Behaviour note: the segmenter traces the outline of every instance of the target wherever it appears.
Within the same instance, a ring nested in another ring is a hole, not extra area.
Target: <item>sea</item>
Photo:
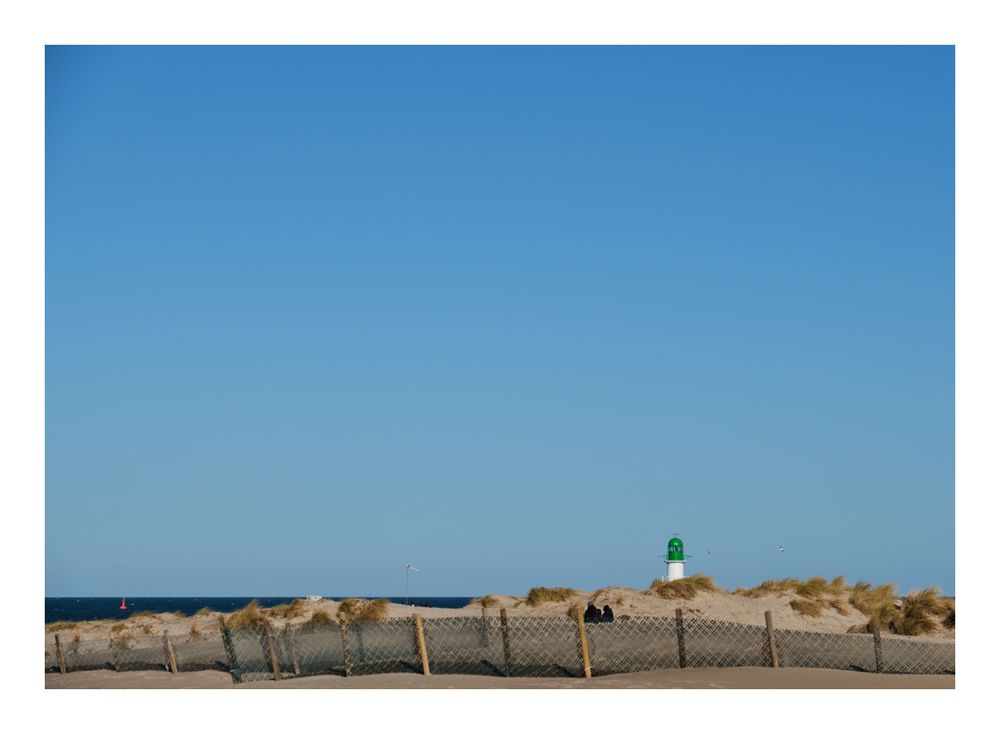
[[[228,613],[241,609],[255,599],[261,607],[270,607],[291,602],[297,597],[129,597],[124,599],[117,597],[45,597],[45,624],[60,621],[85,621],[101,619],[127,618],[137,612],[146,611],[156,613],[175,612],[191,615],[204,608],[219,612]],[[359,598],[387,598],[394,603],[414,605],[420,607],[460,608],[465,606],[475,597],[412,597],[354,597]],[[326,596],[322,598],[338,601],[349,597]]]

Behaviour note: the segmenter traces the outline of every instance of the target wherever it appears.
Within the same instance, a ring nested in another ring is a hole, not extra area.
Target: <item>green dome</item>
[[[668,543],[668,548],[667,561],[684,561],[683,545],[682,541],[677,537],[673,537]]]

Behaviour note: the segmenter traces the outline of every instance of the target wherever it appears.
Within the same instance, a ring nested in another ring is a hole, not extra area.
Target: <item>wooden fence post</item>
[[[177,673],[177,665],[173,647],[167,632],[164,630],[164,647],[166,658],[167,666],[170,673],[175,674]]]
[[[505,663],[505,675],[510,678],[512,669],[511,660],[510,642],[507,612],[505,608],[501,608],[500,612],[502,637],[503,643],[503,648]]]
[[[58,665],[60,674],[66,674],[67,671],[63,654],[59,634],[54,634]]]
[[[264,622],[264,633],[273,673],[273,677],[275,681],[280,681],[281,677],[280,668],[277,657],[274,639],[270,623]]]
[[[487,617],[488,611],[486,607],[482,607],[481,612],[482,622],[480,634],[480,645],[485,648],[488,644],[488,624]]]
[[[765,618],[771,663],[771,667],[775,668],[779,667],[779,661],[777,648],[771,613],[770,611],[765,611]]]
[[[686,657],[684,639],[684,630],[682,609],[678,608],[675,611],[676,629],[678,644],[678,650],[679,668],[686,668]]]
[[[872,629],[875,653],[876,673],[883,673],[883,668],[882,647],[881,643],[880,630],[877,624],[872,623]]]
[[[584,676],[586,679],[590,679],[592,675],[587,636],[583,616],[583,609],[578,607],[576,616],[577,618]]]
[[[343,648],[344,658],[345,676],[352,676],[352,669],[350,657],[348,637],[345,624],[342,620],[339,624],[340,628]]]
[[[419,614],[414,614],[413,617],[415,625],[417,642],[423,673],[426,677],[430,675],[429,663],[427,653],[422,623],[421,618]]]

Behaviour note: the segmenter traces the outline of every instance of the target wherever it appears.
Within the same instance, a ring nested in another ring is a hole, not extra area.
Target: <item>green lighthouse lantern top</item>
[[[668,548],[667,561],[684,561],[683,542],[677,537],[672,537],[668,543]]]

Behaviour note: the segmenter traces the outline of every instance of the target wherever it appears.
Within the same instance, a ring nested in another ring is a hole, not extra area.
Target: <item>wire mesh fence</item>
[[[453,617],[449,618],[425,619],[423,623],[430,673],[437,674],[507,675],[504,660],[503,634],[498,618]]]
[[[279,659],[285,661],[284,669],[288,674],[300,676],[331,674],[345,675],[344,641],[338,625],[323,625],[321,626],[302,626],[298,628],[287,626],[281,629],[277,636]],[[266,638],[262,643],[262,652],[266,644]],[[268,668],[266,678],[271,676]]]
[[[661,618],[623,617],[610,624],[586,624],[586,628],[593,676],[680,667],[680,650],[675,619]]]
[[[52,635],[46,636],[45,663],[47,673],[60,671],[60,653],[65,671],[104,669],[120,671],[171,670],[171,652],[177,672],[214,669],[228,671],[235,682],[322,675],[356,676],[378,673],[420,673],[445,674],[530,677],[582,677],[588,669],[595,676],[683,667],[797,667],[914,674],[955,674],[955,640],[905,638],[867,634],[838,634],[779,629],[770,634],[767,627],[698,618],[622,617],[611,623],[585,623],[565,617],[503,616],[424,618],[419,626],[414,618],[394,618],[378,621],[223,628],[210,634],[125,636],[82,641],[76,636],[57,645]]]
[[[105,638],[81,639],[77,636],[61,640],[57,646],[54,636],[46,638],[45,659],[46,672],[60,672],[59,655],[60,651],[66,672],[104,669],[117,671],[170,670],[168,640],[178,672],[209,670],[230,671],[229,658],[223,644],[221,631],[193,635],[118,635]]]
[[[178,672],[185,672],[205,670],[219,670],[229,672],[229,659],[223,641],[221,631],[213,631],[174,637],[170,638]]]
[[[955,674],[955,652],[954,643],[934,641],[925,642],[903,637],[883,637],[881,643],[883,664],[881,673],[898,673],[929,672],[951,674]]]
[[[580,638],[576,622],[566,618],[510,617],[507,635],[510,652],[510,676],[553,677],[582,676],[582,667]],[[503,618],[500,622],[501,634],[503,630]]]
[[[875,648],[872,636],[868,634],[840,634],[778,629],[775,634],[780,663],[784,667],[819,668],[828,668],[866,672],[877,672]],[[928,668],[926,672],[944,672],[940,670]],[[911,672],[923,672],[918,665]]]
[[[766,628],[721,621],[702,619],[683,620],[683,637],[686,654],[686,667],[765,667],[770,665],[768,634]]]

